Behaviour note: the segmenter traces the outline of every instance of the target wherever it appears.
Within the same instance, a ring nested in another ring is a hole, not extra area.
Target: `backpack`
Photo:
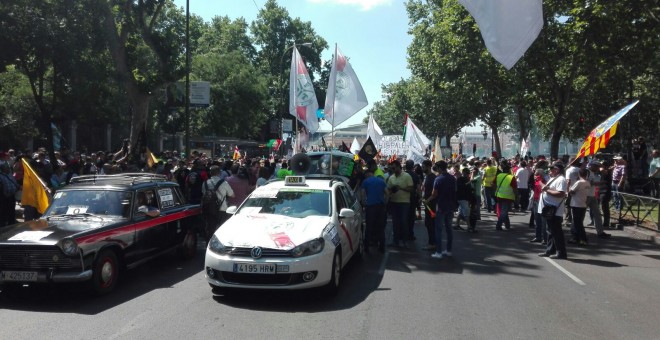
[[[218,199],[217,191],[220,186],[226,180],[220,179],[216,184],[212,190],[209,188],[208,183],[210,180],[205,183],[206,188],[203,193],[201,203],[202,214],[206,214],[217,215],[220,211],[220,207],[222,206],[224,199],[222,200]]]

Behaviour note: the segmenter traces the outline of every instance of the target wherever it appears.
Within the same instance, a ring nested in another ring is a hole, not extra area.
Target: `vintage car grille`
[[[58,247],[20,246],[6,246],[0,248],[0,269],[40,269],[57,268],[61,269],[80,268],[80,259],[67,257],[62,252]]]
[[[261,258],[276,257],[291,257],[291,253],[290,250],[273,249],[267,248],[263,248]],[[242,257],[252,257],[251,252],[252,248],[240,247],[236,247],[231,250],[228,254],[233,256]]]

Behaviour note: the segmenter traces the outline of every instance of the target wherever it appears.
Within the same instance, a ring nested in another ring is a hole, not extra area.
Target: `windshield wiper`
[[[103,217],[90,213],[77,213],[75,214],[70,214],[56,215],[48,216],[46,220],[50,220],[52,218],[66,219],[73,218],[83,218],[92,217],[97,218],[103,220]]]

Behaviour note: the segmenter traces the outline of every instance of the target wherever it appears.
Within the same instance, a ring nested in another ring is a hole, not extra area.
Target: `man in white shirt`
[[[531,170],[527,167],[527,163],[523,160],[520,165],[515,174],[516,178],[521,212],[525,212],[529,204],[530,189],[529,188],[529,181],[531,174]]]
[[[555,259],[567,259],[566,245],[564,235],[562,228],[562,218],[565,208],[565,201],[567,190],[567,185],[566,180],[562,174],[564,167],[562,163],[555,163],[550,169],[550,174],[551,178],[548,183],[543,187],[538,206],[538,213],[542,213],[543,209],[546,205],[555,206],[556,210],[552,217],[545,217],[548,229],[548,238],[546,251],[538,254],[538,256],[545,257],[549,257]]]

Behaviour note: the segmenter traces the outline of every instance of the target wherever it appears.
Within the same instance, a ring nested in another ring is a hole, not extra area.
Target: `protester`
[[[542,191],[542,187],[543,188],[547,182],[544,170],[540,168],[535,170],[535,171],[532,200],[532,215],[534,216],[535,228],[535,236],[530,242],[537,243],[542,243],[543,245],[547,245],[547,225],[546,221],[538,210],[539,203]]]
[[[422,183],[423,191],[422,190],[423,200],[428,203],[424,203],[425,209],[425,214],[424,221],[428,236],[428,244],[421,249],[427,250],[431,250],[436,248],[435,242],[436,238],[435,233],[435,211],[431,211],[430,209],[435,210],[436,204],[436,200],[429,200],[433,190],[433,187],[436,176],[432,171],[433,163],[429,160],[424,160],[422,163],[422,168],[424,175],[423,185]]]
[[[436,200],[436,221],[435,225],[436,243],[436,250],[432,255],[433,258],[441,259],[444,256],[452,256],[452,247],[453,239],[451,222],[453,214],[456,208],[456,179],[447,172],[447,163],[442,160],[436,163],[436,167],[439,173],[435,180],[432,193],[427,202]],[[442,240],[442,236],[443,228],[447,235],[446,250],[443,251]]]
[[[543,187],[541,196],[539,201],[538,212],[542,214],[546,206],[554,207],[554,214],[545,217],[548,229],[548,238],[546,250],[538,255],[542,257],[549,257],[555,259],[567,259],[566,245],[564,235],[562,228],[562,216],[564,215],[565,203],[564,203],[567,193],[566,180],[562,173],[564,169],[563,163],[555,163],[550,169],[550,181]]]
[[[369,247],[373,245],[377,245],[379,252],[384,252],[385,240],[385,224],[386,220],[383,218],[386,214],[385,209],[385,197],[387,189],[387,185],[382,177],[375,176],[372,170],[365,171],[365,179],[361,182],[361,187],[364,192],[366,198],[365,202],[366,220],[365,251],[369,252]]]
[[[389,199],[390,211],[392,216],[393,234],[393,245],[397,246],[406,247],[405,242],[407,237],[408,227],[408,215],[410,207],[410,198],[411,192],[415,190],[411,176],[407,173],[402,171],[401,164],[397,159],[388,166],[392,169],[393,174],[389,176],[386,182],[389,192]]]
[[[615,165],[612,170],[612,189],[614,204],[616,211],[619,212],[621,211],[623,204],[622,196],[618,193],[623,192],[623,191],[627,178],[626,162],[620,154],[616,154],[613,158],[615,162]]]
[[[508,230],[511,228],[509,216],[513,202],[515,201],[517,187],[517,183],[514,179],[514,177],[511,173],[509,164],[502,161],[501,166],[502,172],[496,176],[493,182],[493,186],[496,188],[495,195],[497,202],[497,216],[498,218],[496,224],[495,229],[499,231],[504,230]],[[502,225],[504,225],[504,229],[502,229]]]
[[[592,190],[587,193],[587,208],[589,209],[591,222],[590,225],[593,224],[599,238],[609,238],[610,234],[604,232],[603,225],[603,220],[600,208],[598,189],[602,180],[600,170],[600,163],[592,160],[588,165],[589,167],[587,181],[590,183]]]
[[[572,227],[571,229],[573,238],[568,240],[568,243],[574,243],[585,247],[588,243],[587,237],[584,225],[584,221],[587,205],[587,200],[589,192],[594,192],[588,180],[589,173],[587,169],[579,169],[579,179],[570,187],[569,192],[572,198],[570,202],[570,207],[572,210]]]
[[[251,192],[253,188],[249,185],[248,176],[246,170],[237,163],[234,163],[231,168],[231,176],[226,178],[226,180],[231,187],[234,194],[233,196],[229,196],[228,201],[229,206],[238,206],[243,203],[243,202]]]
[[[495,187],[493,183],[494,180],[497,175],[497,167],[493,163],[492,159],[488,159],[486,162],[486,167],[484,168],[483,179],[484,194],[486,210],[490,213],[490,212],[495,210],[495,206],[494,202],[495,198]]]
[[[655,190],[655,198],[660,198],[660,150],[655,148],[652,152],[652,159],[650,163],[648,173],[649,173],[649,177],[653,182]]]
[[[208,212],[204,213],[205,225],[204,235],[207,243],[218,227],[224,223],[229,217],[226,211],[228,207],[228,198],[235,196],[232,188],[226,180],[220,176],[220,167],[216,165],[210,166],[210,178],[204,182],[202,189],[204,193],[207,190],[214,190],[217,197],[219,211],[215,213],[213,212]]]
[[[19,185],[15,178],[11,175],[9,162],[0,162],[0,228],[16,223],[15,217],[16,213],[15,209],[16,205],[15,195],[19,189]]]
[[[527,162],[521,160],[519,168],[515,171],[515,175],[517,183],[518,192],[519,204],[520,211],[525,212],[528,208],[529,202],[530,190],[528,186],[529,181],[532,174],[531,170],[528,166]]]

